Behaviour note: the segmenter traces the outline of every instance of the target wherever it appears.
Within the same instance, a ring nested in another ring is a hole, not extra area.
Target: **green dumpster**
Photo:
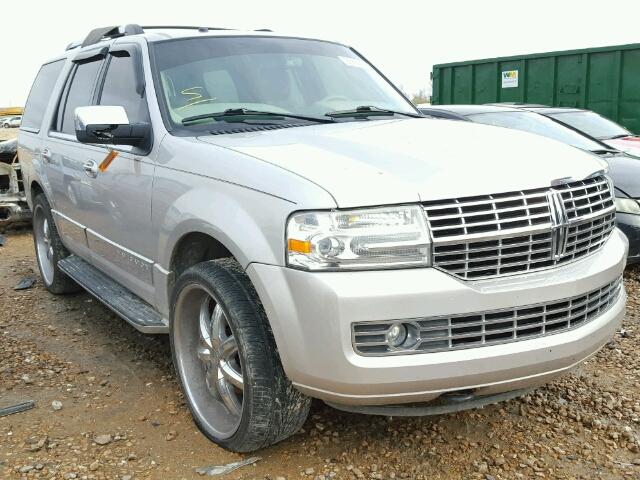
[[[636,133],[640,133],[640,44],[627,45],[542,53],[441,64],[433,66],[433,104],[478,104],[502,102],[532,103],[553,106],[578,107],[595,111],[621,124]]]

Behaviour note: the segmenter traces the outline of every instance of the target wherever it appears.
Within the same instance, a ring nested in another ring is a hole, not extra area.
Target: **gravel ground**
[[[0,141],[16,138],[18,134],[19,129],[17,128],[10,128],[8,129],[0,128]]]
[[[33,410],[0,418],[0,478],[95,479],[200,479],[194,468],[237,461],[248,457],[229,453],[208,442],[194,427],[174,377],[166,338],[141,335],[84,293],[60,297],[48,294],[39,282],[29,290],[14,292],[13,288],[24,276],[37,276],[30,233],[12,234],[0,251],[0,408],[30,399],[37,403]],[[623,331],[585,365],[552,384],[524,398],[479,410],[434,417],[405,419],[362,416],[338,412],[319,402],[313,404],[311,416],[300,433],[276,446],[257,453],[261,460],[223,477],[231,479],[430,479],[640,478],[640,332],[638,328],[640,269],[631,269],[624,276],[630,301]]]

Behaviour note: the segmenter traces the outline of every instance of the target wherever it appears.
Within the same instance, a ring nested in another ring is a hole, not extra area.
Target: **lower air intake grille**
[[[556,334],[578,327],[595,319],[609,308],[619,297],[622,291],[622,276],[618,279],[598,289],[582,295],[545,303],[471,314],[381,322],[362,322],[352,324],[352,340],[356,352],[362,355],[388,355],[445,351],[507,343]],[[405,344],[394,347],[389,344],[387,334],[393,326],[401,323],[407,334]]]

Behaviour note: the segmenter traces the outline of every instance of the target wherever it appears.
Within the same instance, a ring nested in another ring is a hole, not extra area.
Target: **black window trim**
[[[136,91],[145,104],[147,116],[149,123],[152,127],[151,117],[151,113],[147,96],[142,51],[138,43],[131,42],[113,43],[104,62],[103,67],[99,73],[92,100],[92,105],[99,105],[102,95],[107,75],[112,58],[122,52],[127,52],[132,59],[134,66],[136,78]],[[154,133],[151,127],[149,141],[147,148],[137,147],[129,147],[125,148],[114,146],[106,145],[105,148],[147,156],[152,152],[154,144]]]
[[[94,54],[89,61],[81,62],[72,61],[66,80],[58,98],[58,103],[56,107],[55,115],[51,115],[51,124],[49,127],[49,134],[54,133],[66,135],[71,135],[62,131],[62,123],[58,124],[60,119],[60,111],[62,108],[62,118],[64,118],[64,114],[66,110],[69,93],[79,67],[88,63],[97,62],[101,62],[101,64],[93,84],[91,92],[91,105],[95,105],[96,92],[96,88],[98,81],[104,70],[105,65],[104,58]]]
[[[104,46],[99,48],[79,52],[73,59],[72,62],[75,64],[79,64],[90,63],[95,61],[104,60],[109,50],[110,47]]]
[[[37,128],[25,126],[20,125],[19,130],[24,131],[30,133],[39,134],[42,129],[42,126],[46,119],[47,110],[49,106],[49,102],[48,101],[43,113],[43,117],[40,122],[40,126]],[[45,63],[41,65],[32,84],[27,97],[27,103],[31,94],[37,78],[39,74],[45,66],[53,64],[59,62],[66,62],[66,57],[62,57]],[[54,85],[54,92],[60,81],[60,79],[63,75],[64,67],[63,63],[62,69],[59,74]],[[26,111],[26,107],[24,112],[23,110],[23,117]],[[25,103],[25,107],[27,106]]]
[[[47,135],[51,137],[61,137],[59,136],[72,137],[57,129],[62,125],[58,125],[58,121],[61,107],[66,109],[66,102],[71,84],[72,83],[79,65],[98,61],[103,62],[99,70],[96,80],[100,77],[101,72],[104,67],[104,59],[108,51],[108,46],[102,46],[82,50],[74,57],[70,59],[70,67],[66,73],[66,77],[56,101],[55,109],[50,119]],[[93,104],[95,93],[95,83],[93,89],[91,98]]]
[[[67,77],[58,96],[56,107],[51,119],[47,135],[51,138],[79,143],[75,135],[60,131],[57,124],[60,110],[62,103],[66,108],[66,98],[79,65],[94,62],[101,62],[92,90],[90,105],[98,105],[101,97],[109,66],[112,56],[117,56],[118,52],[127,52],[132,56],[137,72],[141,77],[137,80],[143,82],[136,85],[137,93],[142,84],[141,96],[145,102],[150,119],[149,102],[146,93],[146,86],[144,79],[143,57],[140,45],[136,43],[113,43],[110,48],[104,46],[97,49],[95,48],[77,55],[71,61],[71,66],[67,73]],[[148,148],[144,149],[136,147],[125,147],[114,145],[93,145],[101,148],[139,155],[148,156],[153,149],[154,140],[152,132]]]
[[[134,63],[136,82],[136,93],[145,100],[148,112],[149,110],[148,100],[146,97],[146,85],[140,45],[136,43],[117,43],[112,46],[106,59],[104,69],[100,73],[94,101],[97,105],[101,99],[107,74],[112,58],[122,52],[128,53]]]

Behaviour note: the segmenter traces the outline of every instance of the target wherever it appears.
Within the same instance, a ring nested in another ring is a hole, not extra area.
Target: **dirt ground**
[[[16,138],[18,134],[19,129],[17,128],[11,128],[7,129],[3,128],[0,128],[0,141]]]
[[[13,233],[0,249],[0,408],[28,400],[35,400],[35,409],[0,418],[0,478],[95,479],[197,479],[196,467],[227,463],[245,458],[225,451],[203,438],[192,422],[174,376],[166,337],[141,335],[85,293],[57,297],[46,292],[39,281],[31,290],[15,291],[14,287],[23,277],[38,276],[30,233]],[[592,360],[571,374],[525,398],[475,411],[425,418],[387,418],[341,413],[317,401],[303,430],[286,442],[257,453],[261,460],[223,477],[231,479],[396,479],[501,479],[560,478],[589,479],[640,478],[640,331],[638,327],[640,270],[628,270],[624,279],[630,299],[624,330]]]

